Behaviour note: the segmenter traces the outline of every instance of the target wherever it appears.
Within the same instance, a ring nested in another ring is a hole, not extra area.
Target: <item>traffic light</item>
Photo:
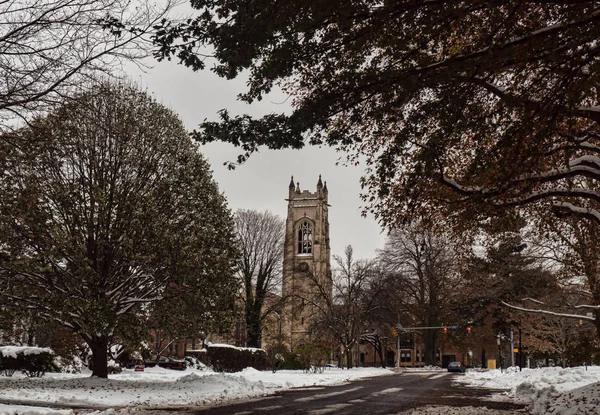
[[[471,330],[472,330],[471,326],[468,326],[467,329],[468,334],[471,334]]]
[[[391,330],[394,337],[398,337],[398,329],[397,331],[396,327],[392,327]]]
[[[448,330],[448,328],[447,327],[443,327],[444,334],[446,334]]]

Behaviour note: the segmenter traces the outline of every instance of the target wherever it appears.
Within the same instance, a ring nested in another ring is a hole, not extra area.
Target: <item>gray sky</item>
[[[362,218],[359,179],[365,166],[352,167],[336,166],[336,162],[345,155],[327,147],[308,147],[302,150],[264,150],[252,155],[245,164],[230,172],[222,163],[234,160],[241,151],[230,144],[214,143],[201,148],[202,153],[210,160],[215,179],[227,198],[232,210],[242,209],[269,210],[285,218],[287,211],[286,199],[291,175],[300,183],[300,188],[315,192],[319,173],[328,185],[330,209],[330,233],[332,254],[342,255],[345,246],[349,244],[353,246],[356,258],[373,258],[376,250],[383,247],[385,235],[372,217]],[[218,110],[226,108],[233,114],[248,113],[257,116],[271,112],[282,112],[290,107],[282,93],[274,94],[256,105],[249,106],[236,100],[237,94],[244,91],[245,80],[228,81],[221,79],[208,70],[197,72],[170,62],[162,63],[151,63],[155,66],[143,73],[136,69],[129,69],[129,75],[158,100],[178,113],[188,129],[194,129],[205,119],[216,119]]]

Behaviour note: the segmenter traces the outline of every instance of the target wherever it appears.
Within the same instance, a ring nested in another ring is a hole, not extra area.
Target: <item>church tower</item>
[[[311,326],[314,321],[319,318],[319,308],[324,303],[323,292],[331,298],[332,285],[331,280],[330,249],[328,211],[328,194],[327,183],[323,184],[319,174],[316,192],[302,191],[299,182],[294,184],[293,175],[289,187],[288,208],[286,227],[284,256],[282,293],[286,303],[283,317],[286,339],[291,350],[303,342],[311,340]]]

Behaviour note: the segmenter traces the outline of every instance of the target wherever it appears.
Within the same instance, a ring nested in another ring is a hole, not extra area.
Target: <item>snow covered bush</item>
[[[0,372],[6,376],[12,376],[18,370],[30,377],[41,377],[47,372],[55,372],[59,370],[57,366],[54,362],[55,357],[54,353],[51,349],[47,348],[20,346],[5,346],[0,348]]]
[[[77,356],[66,357],[62,356],[56,356],[54,360],[55,364],[62,373],[66,373],[75,374],[81,373],[83,367],[83,363],[79,357]]]
[[[208,369],[208,367],[197,358],[193,356],[185,356],[185,359],[189,368],[191,368],[204,371]]]
[[[117,374],[122,372],[122,368],[121,365],[113,360],[109,360],[107,363],[108,369],[108,373],[111,374]]]

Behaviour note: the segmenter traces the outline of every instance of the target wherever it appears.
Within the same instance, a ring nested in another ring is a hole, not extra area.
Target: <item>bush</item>
[[[0,348],[0,372],[6,376],[12,376],[18,370],[30,377],[41,377],[47,372],[60,371],[54,361],[55,357],[53,351],[47,348],[29,347],[6,346]]]
[[[268,370],[273,368],[265,351],[261,349],[251,348],[243,348],[225,345],[207,345],[207,358],[210,366],[217,372],[238,372],[248,367],[252,367],[257,370]]]
[[[108,374],[118,374],[122,372],[122,368],[121,365],[113,360],[109,360],[107,364]]]
[[[296,350],[297,354],[297,359],[301,365],[302,369],[307,370],[313,368],[323,368],[328,358],[329,352],[327,345],[319,342],[307,342],[298,346]]]
[[[184,358],[186,361],[188,367],[191,368],[203,371],[207,369],[207,366],[197,358],[193,356],[189,355]]]
[[[303,364],[300,362],[298,353],[286,352],[283,356],[283,361],[278,365],[277,370],[300,370],[304,368]]]
[[[55,365],[57,366],[60,372],[64,373],[77,374],[81,373],[83,367],[83,363],[78,356],[71,356],[67,357],[61,356],[56,356],[54,360]]]
[[[209,364],[206,347],[202,349],[190,350],[186,350],[185,352],[185,356],[186,358],[190,357],[195,359],[203,365],[208,366]]]

